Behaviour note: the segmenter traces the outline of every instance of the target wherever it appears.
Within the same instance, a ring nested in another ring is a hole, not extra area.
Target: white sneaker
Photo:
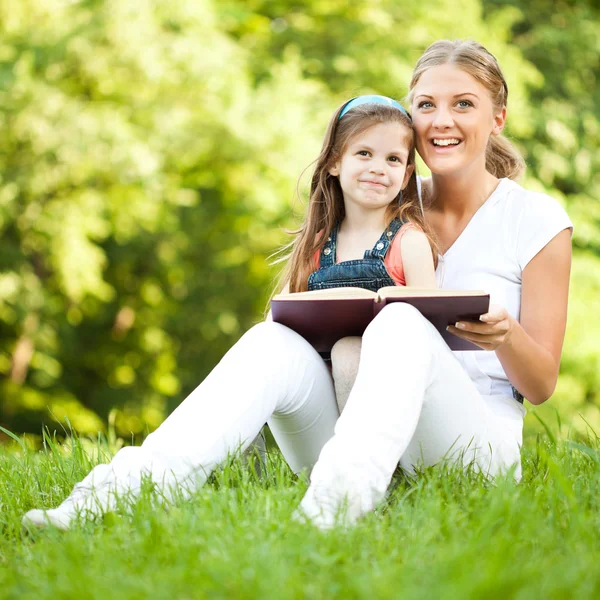
[[[41,529],[52,526],[64,531],[68,530],[75,513],[71,514],[59,507],[56,509],[51,509],[47,510],[35,509],[29,511],[22,517],[22,525],[27,528],[36,528]]]
[[[70,495],[55,509],[34,509],[27,512],[22,519],[22,525],[27,528],[33,527],[41,529],[52,526],[64,531],[69,529],[73,520],[79,515],[85,518],[93,518],[99,516],[108,510],[109,491],[106,486],[92,489],[80,487],[76,487]]]

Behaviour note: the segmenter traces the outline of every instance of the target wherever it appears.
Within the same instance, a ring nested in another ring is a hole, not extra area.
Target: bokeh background
[[[109,429],[126,438],[138,440],[151,430],[195,387],[243,332],[261,318],[279,269],[267,257],[290,238],[284,231],[298,224],[306,204],[294,197],[298,175],[316,157],[327,120],[338,103],[355,94],[373,92],[404,98],[414,62],[429,43],[440,38],[473,38],[483,43],[501,61],[509,86],[509,133],[529,164],[525,186],[549,193],[566,207],[575,224],[574,259],[568,323],[560,380],[553,399],[526,417],[530,437],[544,425],[583,433],[590,427],[600,434],[600,81],[600,9],[594,0],[541,1],[433,0],[406,3],[395,0],[244,0],[0,0],[0,425],[35,441],[43,429],[91,434]]]

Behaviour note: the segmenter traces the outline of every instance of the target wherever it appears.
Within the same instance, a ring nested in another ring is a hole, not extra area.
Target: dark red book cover
[[[384,298],[379,302],[374,298],[308,298],[294,300],[291,293],[285,300],[274,298],[271,303],[273,321],[283,324],[297,332],[320,352],[328,352],[337,340],[347,336],[360,336],[377,313],[388,303],[400,301],[409,303],[420,311],[437,329],[452,350],[481,350],[481,348],[446,331],[446,327],[460,320],[475,321],[489,309],[489,295],[435,296],[411,296],[391,298]]]

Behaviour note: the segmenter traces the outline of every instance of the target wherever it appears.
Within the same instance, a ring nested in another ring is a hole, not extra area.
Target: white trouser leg
[[[296,472],[315,463],[322,447],[332,435],[338,412],[330,373],[322,359],[308,343],[290,329],[275,323],[269,322],[256,325],[240,339],[208,376],[140,447],[127,447],[120,450],[109,464],[97,466],[75,489],[97,489],[101,486],[117,492],[138,492],[143,474],[151,477],[168,497],[175,483],[180,490],[192,489],[203,483],[214,467],[235,451],[246,449],[268,419],[274,436],[292,469]]]
[[[434,327],[413,307],[399,302],[385,308],[366,330],[363,337],[359,371],[347,404],[335,428],[335,435],[324,447],[311,475],[311,484],[301,505],[303,513],[323,527],[331,526],[340,510],[344,508],[346,522],[351,522],[377,505],[383,497],[398,462],[410,469],[414,464],[432,465],[442,460],[462,460],[463,464],[471,464],[491,475],[519,463],[519,445],[515,437],[494,414]]]

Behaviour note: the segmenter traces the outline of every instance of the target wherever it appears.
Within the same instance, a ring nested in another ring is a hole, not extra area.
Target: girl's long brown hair
[[[410,117],[395,107],[377,104],[363,104],[351,109],[339,120],[339,115],[346,103],[337,109],[329,122],[320,154],[316,161],[310,188],[310,196],[307,214],[304,222],[299,230],[292,232],[295,238],[285,249],[291,249],[280,282],[289,282],[289,292],[306,291],[309,276],[315,269],[314,255],[319,250],[330,235],[336,223],[341,223],[345,215],[343,195],[338,178],[329,173],[343,154],[351,139],[377,124],[386,123],[399,123],[406,128],[406,142],[409,147],[407,167],[413,165],[413,171],[405,188],[387,208],[386,217],[389,223],[396,218],[407,220],[415,224],[425,232],[431,244],[434,262],[437,262],[437,246],[430,230],[424,222],[419,201],[415,165],[415,136]]]

